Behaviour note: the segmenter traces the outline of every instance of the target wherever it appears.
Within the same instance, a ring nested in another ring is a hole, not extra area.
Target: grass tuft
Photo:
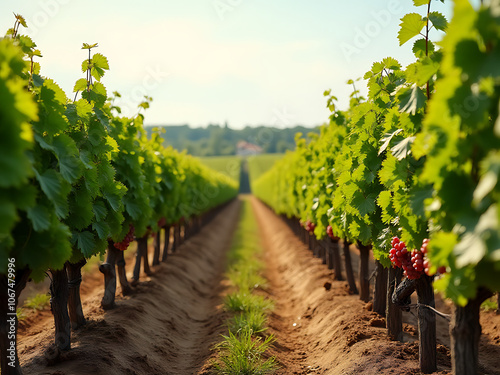
[[[267,330],[268,315],[261,311],[252,310],[247,312],[243,312],[235,315],[230,319],[227,322],[228,327],[230,332],[240,332],[246,330],[251,331],[255,334],[261,334]]]
[[[38,294],[33,297],[26,300],[23,307],[32,309],[37,310],[44,310],[50,303],[50,295],[46,294]]]
[[[255,336],[251,330],[244,330],[234,334],[230,331],[228,336],[223,336],[225,340],[216,346],[220,353],[219,362],[214,364],[214,369],[216,374],[229,375],[262,375],[274,373],[278,368],[275,357],[265,358],[264,354],[269,348],[275,340],[274,336],[270,335],[265,338],[259,336]]]

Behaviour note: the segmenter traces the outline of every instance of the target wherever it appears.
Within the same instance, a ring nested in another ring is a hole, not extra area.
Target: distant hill
[[[311,132],[315,133],[319,133],[319,128],[308,128],[301,126],[296,126],[292,128],[276,128],[263,126],[253,127],[248,126],[242,129],[233,129],[226,126],[214,125],[210,124],[205,128],[192,128],[187,125],[165,125],[157,126],[165,129],[165,133],[162,135],[165,140],[165,145],[169,145],[180,151],[185,150],[190,154],[197,156],[211,156],[236,155],[236,146],[239,141],[245,141],[260,146],[263,153],[282,153],[288,150],[293,150],[295,146],[294,138],[296,133],[300,132],[306,135]],[[149,134],[152,130],[153,126],[146,128]]]

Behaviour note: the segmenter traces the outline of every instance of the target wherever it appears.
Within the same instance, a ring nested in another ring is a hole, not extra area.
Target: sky
[[[425,7],[414,8],[411,0],[199,0],[144,0],[140,1],[114,0],[0,0],[0,34],[14,25],[13,12],[25,16],[29,27],[20,32],[32,37],[43,55],[41,59],[42,75],[54,79],[72,99],[74,82],[86,76],[81,71],[81,64],[88,54],[81,47],[83,43],[98,43],[99,47],[93,50],[107,56],[111,68],[101,80],[109,92],[118,91],[123,96],[118,103],[126,115],[133,115],[145,94],[154,98],[145,115],[145,125],[174,124],[188,124],[194,127],[227,123],[232,128],[262,125],[289,127],[298,124],[311,127],[325,123],[329,115],[323,92],[329,88],[339,99],[338,105],[345,110],[353,87],[346,85],[347,80],[362,77],[375,61],[391,55],[405,67],[414,60],[410,42],[400,47],[397,38],[400,18],[410,12],[425,13]],[[431,10],[441,11],[450,20],[452,13],[451,1],[433,1]],[[433,30],[431,39],[440,40],[443,33]],[[356,82],[362,94],[366,92],[364,80]]]

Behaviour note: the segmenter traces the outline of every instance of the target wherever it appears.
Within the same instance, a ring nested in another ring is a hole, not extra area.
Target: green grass
[[[274,306],[273,301],[255,292],[266,285],[266,281],[261,275],[264,265],[261,259],[263,250],[259,241],[258,227],[248,197],[244,197],[242,211],[239,225],[234,237],[228,257],[228,269],[226,276],[235,290],[224,298],[224,309],[234,314],[226,322],[229,332],[228,336],[223,336],[224,340],[214,348],[218,351],[218,357],[213,364],[214,374],[270,374],[277,370],[278,366],[274,357],[266,358],[264,354],[275,340],[273,335],[266,335],[268,316]]]
[[[25,310],[26,309],[21,308],[17,308],[16,310],[16,314],[18,321],[21,321],[26,319],[27,317]]]
[[[42,310],[50,304],[50,295],[40,293],[42,294],[38,294],[31,298],[28,298],[25,302],[23,308],[28,308],[36,310]]]
[[[498,305],[496,299],[497,297],[495,296],[491,298],[484,301],[481,305],[481,309],[482,309],[485,311],[496,311],[498,307]]]
[[[246,330],[251,330],[255,334],[261,334],[267,330],[268,316],[267,312],[260,311],[256,310],[249,310],[251,311],[236,314],[230,319],[226,323],[228,327],[230,332],[242,332]]]
[[[285,154],[263,154],[261,155],[257,155],[248,157],[249,177],[251,183],[256,180],[273,166],[275,162],[281,159]]]
[[[224,305],[227,310],[236,313],[240,312],[261,311],[265,312],[273,310],[273,302],[266,298],[262,296],[254,294],[247,290],[238,290],[238,291],[227,295],[224,299]]]
[[[240,181],[240,174],[241,158],[238,156],[215,156],[211,157],[201,157],[200,159],[203,164],[233,179],[238,182]]]
[[[272,335],[268,336],[264,339],[259,336],[255,336],[251,330],[245,330],[236,335],[229,331],[229,336],[224,336],[224,340],[216,347],[221,354],[218,362],[214,365],[216,374],[231,375],[242,375],[273,374],[278,368],[275,360],[273,357],[265,359],[264,355],[265,351],[271,346],[275,339]]]
[[[262,269],[262,265],[260,261],[256,261],[243,267],[233,266],[227,274],[227,278],[228,278],[232,286],[239,286],[240,289],[245,290],[250,290],[267,287],[267,280],[260,275],[257,271]]]

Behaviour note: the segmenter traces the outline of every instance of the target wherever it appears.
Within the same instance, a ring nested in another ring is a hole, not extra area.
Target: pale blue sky
[[[346,107],[351,89],[344,83],[349,79],[363,76],[373,62],[388,56],[396,57],[404,66],[412,61],[411,42],[399,48],[397,37],[398,26],[403,15],[415,11],[423,14],[426,7],[414,8],[411,0],[298,0],[294,1],[276,0],[163,0],[123,1],[109,0],[2,0],[0,7],[0,25],[4,31],[13,25],[13,12],[23,14],[31,28],[21,31],[32,36],[42,53],[42,75],[53,78],[70,96],[75,80],[84,77],[79,68],[87,53],[80,49],[83,42],[100,44],[96,51],[108,57],[111,69],[102,80],[109,92],[118,90],[124,97],[121,103],[127,115],[133,113],[143,93],[155,98],[146,114],[146,124],[188,124],[195,126],[228,122],[231,127],[240,128],[246,125],[271,124],[282,127],[298,124],[313,126],[326,121],[329,113],[325,106],[323,91],[330,88],[339,97],[341,107]],[[441,11],[450,19],[451,2],[432,1],[432,9]],[[361,91],[365,91],[364,82],[359,82]],[[439,39],[441,34],[434,32],[432,37]]]

